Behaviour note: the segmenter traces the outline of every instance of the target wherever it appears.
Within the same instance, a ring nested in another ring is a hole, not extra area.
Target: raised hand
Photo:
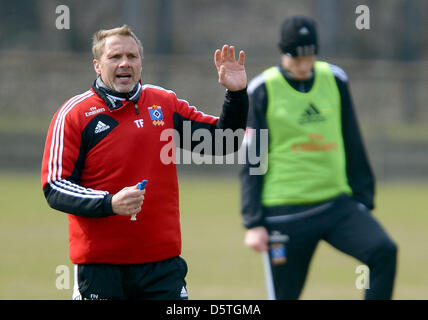
[[[231,91],[236,91],[244,89],[247,85],[247,78],[244,63],[245,59],[245,55],[244,51],[240,51],[238,61],[236,61],[235,56],[235,50],[234,46],[223,45],[222,50],[216,49],[214,56],[214,61],[217,68],[219,78],[218,82]]]

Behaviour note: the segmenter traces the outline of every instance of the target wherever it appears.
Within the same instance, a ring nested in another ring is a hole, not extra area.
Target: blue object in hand
[[[142,180],[142,182],[138,183],[137,187],[138,187],[139,190],[144,190],[146,185],[148,181],[149,180]]]
[[[143,181],[137,184],[137,188],[140,190],[144,190],[146,185],[148,181],[149,180],[141,180]],[[134,214],[132,215],[130,220],[132,221],[136,221],[136,214]]]

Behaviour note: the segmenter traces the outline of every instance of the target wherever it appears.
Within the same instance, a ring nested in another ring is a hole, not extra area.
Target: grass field
[[[243,246],[244,231],[241,226],[238,197],[239,193],[237,179],[227,179],[202,177],[198,178],[183,177],[180,183],[181,217],[183,237],[183,257],[188,261],[189,269],[187,280],[190,299],[265,299],[266,295],[261,257]],[[0,299],[70,299],[72,291],[72,265],[68,257],[68,233],[66,216],[49,208],[44,199],[41,189],[38,175],[14,175],[0,173],[0,262]],[[391,184],[378,186],[377,207],[375,214],[399,246],[399,263],[394,299],[428,299],[427,249],[428,235],[427,229],[428,219],[426,200],[428,189],[428,184]],[[322,242],[316,251],[302,299],[360,299],[363,293],[355,287],[356,274],[355,269],[359,262],[334,250]],[[60,275],[55,272],[58,265],[67,265],[70,269],[70,289],[57,290],[55,282]]]

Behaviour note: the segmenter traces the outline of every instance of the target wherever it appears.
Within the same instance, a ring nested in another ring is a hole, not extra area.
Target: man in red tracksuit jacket
[[[247,82],[244,64],[244,51],[239,52],[239,59],[235,60],[234,47],[225,45],[221,50],[216,50],[214,57],[219,76],[219,82],[227,89],[221,117],[206,115],[176,96],[174,92],[155,86],[141,84],[141,76],[143,49],[141,43],[127,25],[118,28],[98,31],[94,36],[93,49],[95,70],[98,76],[91,89],[68,100],[54,115],[47,136],[42,165],[42,186],[46,199],[52,208],[68,213],[70,257],[75,267],[74,299],[187,299],[185,278],[187,271],[186,262],[181,257],[181,239],[179,217],[179,194],[175,163],[164,159],[166,147],[175,142],[179,147],[184,145],[183,128],[190,127],[191,132],[200,129],[208,130],[212,138],[217,129],[245,129],[248,110]],[[179,138],[176,142],[161,137],[165,129],[176,130]],[[143,179],[149,180],[145,190],[139,190],[136,185]],[[214,146],[210,153],[223,154],[224,150],[216,150]],[[235,142],[235,152],[240,144]]]

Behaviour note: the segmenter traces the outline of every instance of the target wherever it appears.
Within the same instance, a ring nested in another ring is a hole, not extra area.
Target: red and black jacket
[[[208,129],[213,140],[215,129],[245,129],[248,110],[248,98],[246,89],[235,92],[227,91],[221,117],[216,117],[204,114],[184,100],[177,98],[174,92],[155,86],[139,84],[139,100],[123,99],[119,108],[112,108],[107,99],[98,93],[96,87],[68,100],[54,115],[47,135],[42,165],[41,182],[46,199],[51,207],[69,214],[69,232],[70,258],[74,264],[93,263],[126,264],[158,261],[179,255],[181,251],[181,236],[179,218],[179,193],[175,162],[165,164],[160,155],[167,144],[177,143],[171,140],[160,139],[164,129],[175,129],[182,140],[183,134],[183,124],[189,120],[191,132],[201,128]],[[136,221],[131,221],[129,217],[117,215],[112,212],[111,200],[114,194],[127,186],[132,186],[144,179],[148,180],[144,203]],[[235,152],[240,144],[235,143]],[[212,150],[217,154],[221,150]]]

